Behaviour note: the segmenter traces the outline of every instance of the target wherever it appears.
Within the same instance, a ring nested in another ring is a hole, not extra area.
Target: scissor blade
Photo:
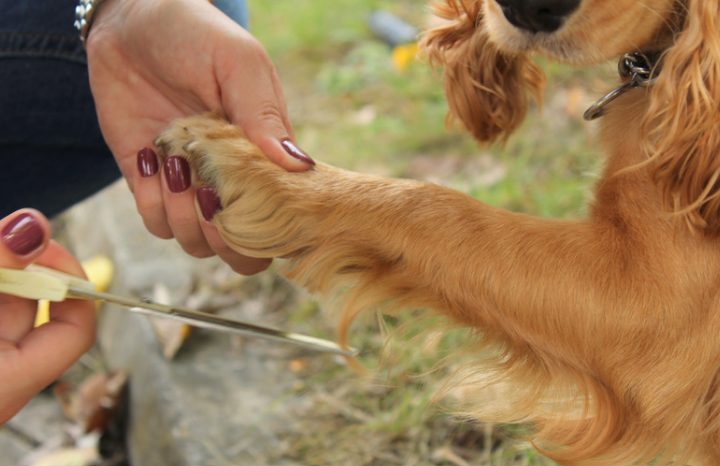
[[[87,290],[74,287],[69,287],[68,292],[68,298],[76,298],[98,300],[116,304],[138,313],[177,320],[192,326],[251,336],[293,344],[318,351],[356,357],[358,351],[351,348],[345,349],[334,342],[310,336],[285,331],[189,309],[155,303],[148,300],[132,298]]]

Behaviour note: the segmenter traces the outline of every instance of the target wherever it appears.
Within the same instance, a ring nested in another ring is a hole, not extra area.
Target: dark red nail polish
[[[23,213],[16,218],[3,228],[1,237],[3,244],[17,255],[27,255],[34,251],[43,244],[45,233],[39,221],[32,215],[28,213]]]
[[[140,150],[137,155],[137,163],[138,169],[142,177],[149,177],[153,176],[157,173],[159,169],[159,165],[157,156],[153,149],[147,147]]]
[[[288,154],[294,158],[303,162],[314,166],[315,162],[309,155],[295,145],[290,139],[284,139],[280,141],[281,145],[285,150]]]
[[[196,194],[199,207],[204,218],[208,222],[212,220],[217,212],[222,208],[218,197],[213,188],[209,186],[204,186],[197,189]]]
[[[191,184],[191,173],[189,164],[182,156],[171,156],[164,161],[163,165],[168,187],[172,193],[180,193],[188,189]]]

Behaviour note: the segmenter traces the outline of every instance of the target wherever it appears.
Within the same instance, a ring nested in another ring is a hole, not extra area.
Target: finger
[[[195,191],[192,186],[192,173],[187,160],[180,156],[169,156],[163,163],[162,175],[164,187],[162,191],[164,205],[170,227],[174,236],[185,252],[195,257],[202,258],[214,255],[204,236],[198,220],[195,205]]]
[[[270,75],[272,87],[277,100],[281,118],[282,118],[283,125],[288,131],[288,136],[291,140],[295,139],[294,129],[293,129],[287,110],[287,106],[281,82],[274,66],[271,70]]]
[[[37,309],[37,301],[23,299],[7,295],[0,295],[0,339],[14,343],[18,343],[31,332],[35,324]],[[47,267],[69,273],[84,278],[84,274],[80,265],[70,253],[57,243],[50,240],[46,247],[36,262]],[[53,320],[53,306],[51,306],[50,320]]]
[[[50,321],[32,331],[28,330],[17,342],[0,339],[0,372],[5,380],[9,380],[14,383],[4,384],[0,383],[0,424],[11,417],[35,394],[55,380],[94,343],[95,331],[95,313],[94,304],[90,301],[67,300],[61,303],[53,303],[50,308]],[[84,277],[81,266],[69,252],[53,241],[50,241],[36,263],[71,274]],[[18,299],[14,306],[23,304],[34,313],[37,302]],[[0,317],[8,312],[8,308],[0,304]]]
[[[39,212],[32,209],[22,209],[0,220],[1,239],[0,244],[0,267],[22,269],[39,257],[47,247],[50,234],[49,221]],[[0,294],[0,338],[15,343],[28,333],[33,328],[37,306],[36,302],[23,299],[8,295]]]
[[[144,224],[148,231],[159,238],[168,239],[173,237],[173,233],[167,218],[163,196],[162,178],[160,174],[160,166],[159,159],[153,149],[147,147],[138,151],[136,168],[137,172],[135,179],[133,192],[137,209],[143,220]]]
[[[0,341],[4,340],[13,343],[17,343],[33,329],[37,311],[37,301],[28,300],[6,295],[0,294]]]
[[[219,60],[216,71],[220,84],[224,110],[232,122],[242,127],[250,141],[257,145],[273,162],[290,171],[304,171],[312,168],[315,164],[311,157],[297,146],[287,112],[285,101],[277,74],[271,61],[262,47],[257,41],[251,38],[246,40],[243,50],[243,59]],[[248,91],[248,83],[252,84],[252,91]]]
[[[13,416],[37,393],[59,378],[76,360],[92,346],[95,336],[94,304],[90,301],[67,300],[61,303],[54,303],[51,307],[51,320],[27,334],[17,345],[7,341],[0,340],[0,371],[5,379],[13,382],[8,384],[0,384],[0,424]]]
[[[93,344],[94,336],[95,320],[96,316],[94,302],[85,300],[67,300],[61,303],[54,303],[50,306],[49,323],[42,326],[49,326],[50,332],[56,326],[65,328],[64,332],[70,332],[75,334],[77,340],[68,347],[73,350],[72,354],[79,356]],[[81,264],[64,248],[51,239],[47,249],[37,261],[38,264],[82,278],[87,279]],[[41,335],[33,338],[45,338]],[[60,333],[59,329],[55,331],[56,333]],[[24,340],[22,344],[28,344]]]
[[[38,329],[48,326],[45,333],[73,333],[77,340],[67,347],[72,350],[72,354],[79,356],[92,345],[94,338],[94,330],[96,316],[94,302],[86,300],[67,300],[60,303],[53,303],[50,307],[49,322]],[[85,279],[87,278],[80,263],[64,248],[51,239],[46,250],[37,261],[38,264]],[[44,337],[42,333],[30,340],[23,340],[22,344],[26,345],[38,339],[41,343],[43,338],[59,338],[55,336]],[[52,329],[56,327],[64,328],[63,332]]]
[[[21,209],[0,220],[1,245],[0,250],[0,267],[11,268],[24,268],[41,254],[45,248],[50,237],[50,228],[48,220],[39,211],[32,209]]]
[[[94,302],[87,300],[68,300],[50,305],[49,322],[37,328],[22,338],[18,345],[22,357],[33,361],[34,382],[36,388],[41,389],[60,375],[94,343],[96,315]],[[57,243],[51,240],[46,250],[36,262],[41,265],[86,279],[82,266],[68,251]]]
[[[35,393],[56,379],[93,345],[95,338],[95,310],[93,301],[79,300],[67,300],[60,303],[54,303],[50,308],[50,321],[27,334],[19,343],[20,357],[33,364],[32,371],[28,375]]]
[[[214,216],[221,208],[220,202],[215,193],[212,187],[208,186],[198,188],[196,195],[198,210],[198,218],[202,219],[200,223],[201,228],[205,237],[213,251],[236,272],[242,275],[252,275],[266,270],[272,262],[272,259],[251,258],[238,253],[230,248],[222,238],[217,229],[211,222]]]

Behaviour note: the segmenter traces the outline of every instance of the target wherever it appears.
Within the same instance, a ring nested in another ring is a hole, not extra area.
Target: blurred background
[[[368,18],[374,10],[388,12],[422,31],[429,20],[429,8],[426,0],[275,0],[271,2],[249,0],[252,33],[265,45],[275,63],[285,90],[291,117],[300,145],[312,156],[344,168],[387,175],[427,179],[457,188],[495,205],[542,216],[559,217],[576,215],[582,210],[587,174],[594,171],[596,158],[592,148],[591,126],[582,121],[582,113],[606,88],[602,77],[614,74],[614,66],[576,72],[562,65],[540,61],[549,78],[542,115],[534,108],[523,127],[504,147],[480,148],[468,137],[457,131],[447,131],[445,125],[446,105],[440,81],[440,72],[413,58],[398,65],[389,46],[374,36],[368,25]]]

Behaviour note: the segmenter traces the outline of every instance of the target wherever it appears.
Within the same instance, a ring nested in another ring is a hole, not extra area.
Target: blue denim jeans
[[[120,172],[101,134],[89,85],[86,55],[73,25],[76,0],[0,0],[0,218],[22,207],[33,207],[52,217],[105,187],[120,177]],[[215,5],[246,28],[247,14],[244,0],[216,0]]]

